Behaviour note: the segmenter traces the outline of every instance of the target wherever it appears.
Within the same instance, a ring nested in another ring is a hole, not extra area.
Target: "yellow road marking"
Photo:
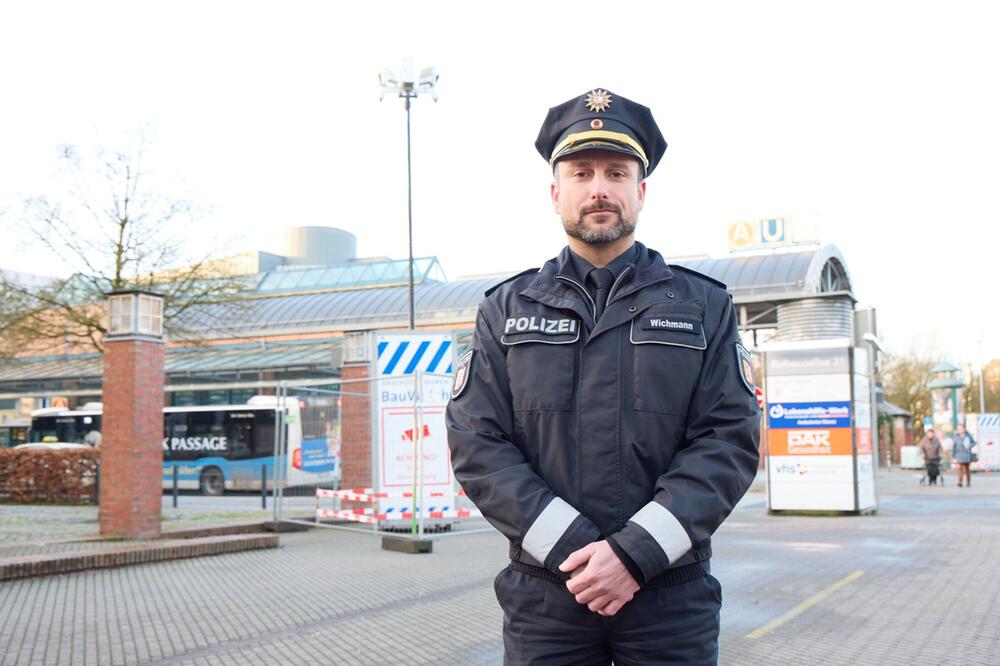
[[[854,572],[807,599],[797,606],[771,622],[745,636],[750,639],[757,639],[795,618],[831,595],[838,590],[846,586],[864,575],[864,572],[859,570]]]

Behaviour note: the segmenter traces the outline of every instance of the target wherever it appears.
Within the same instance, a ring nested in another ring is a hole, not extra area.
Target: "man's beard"
[[[582,210],[580,215],[574,219],[562,218],[563,226],[567,235],[589,244],[598,245],[609,244],[634,233],[636,226],[635,218],[629,219],[624,216],[620,208],[613,204],[605,204],[601,206],[589,207]],[[613,215],[617,217],[617,221],[610,225],[604,224],[597,228],[588,227],[583,220],[588,213],[599,211],[606,215]]]

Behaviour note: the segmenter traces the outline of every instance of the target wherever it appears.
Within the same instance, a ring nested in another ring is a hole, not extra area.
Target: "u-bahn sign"
[[[767,249],[799,244],[814,244],[820,242],[818,225],[804,219],[779,217],[758,220],[735,222],[729,225],[728,232],[729,249],[733,251],[759,249]]]

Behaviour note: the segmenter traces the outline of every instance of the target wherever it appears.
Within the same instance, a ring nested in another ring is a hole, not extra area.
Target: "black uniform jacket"
[[[596,326],[594,300],[573,275],[568,248],[540,269],[522,273],[490,290],[479,308],[466,377],[458,380],[446,416],[452,461],[457,479],[484,516],[511,541],[511,559],[558,573],[558,567],[570,553],[594,541],[608,537],[646,582],[671,568],[709,559],[710,538],[751,484],[758,465],[759,410],[752,386],[742,378],[736,312],[723,285],[688,269],[667,266],[659,254],[641,245],[635,262],[624,267],[611,289],[605,311]]]

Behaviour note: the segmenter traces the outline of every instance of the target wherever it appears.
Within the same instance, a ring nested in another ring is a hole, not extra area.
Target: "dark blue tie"
[[[594,268],[589,273],[587,277],[587,281],[594,289],[594,297],[596,309],[595,321],[599,319],[604,312],[610,288],[614,281],[614,275],[608,268]]]

